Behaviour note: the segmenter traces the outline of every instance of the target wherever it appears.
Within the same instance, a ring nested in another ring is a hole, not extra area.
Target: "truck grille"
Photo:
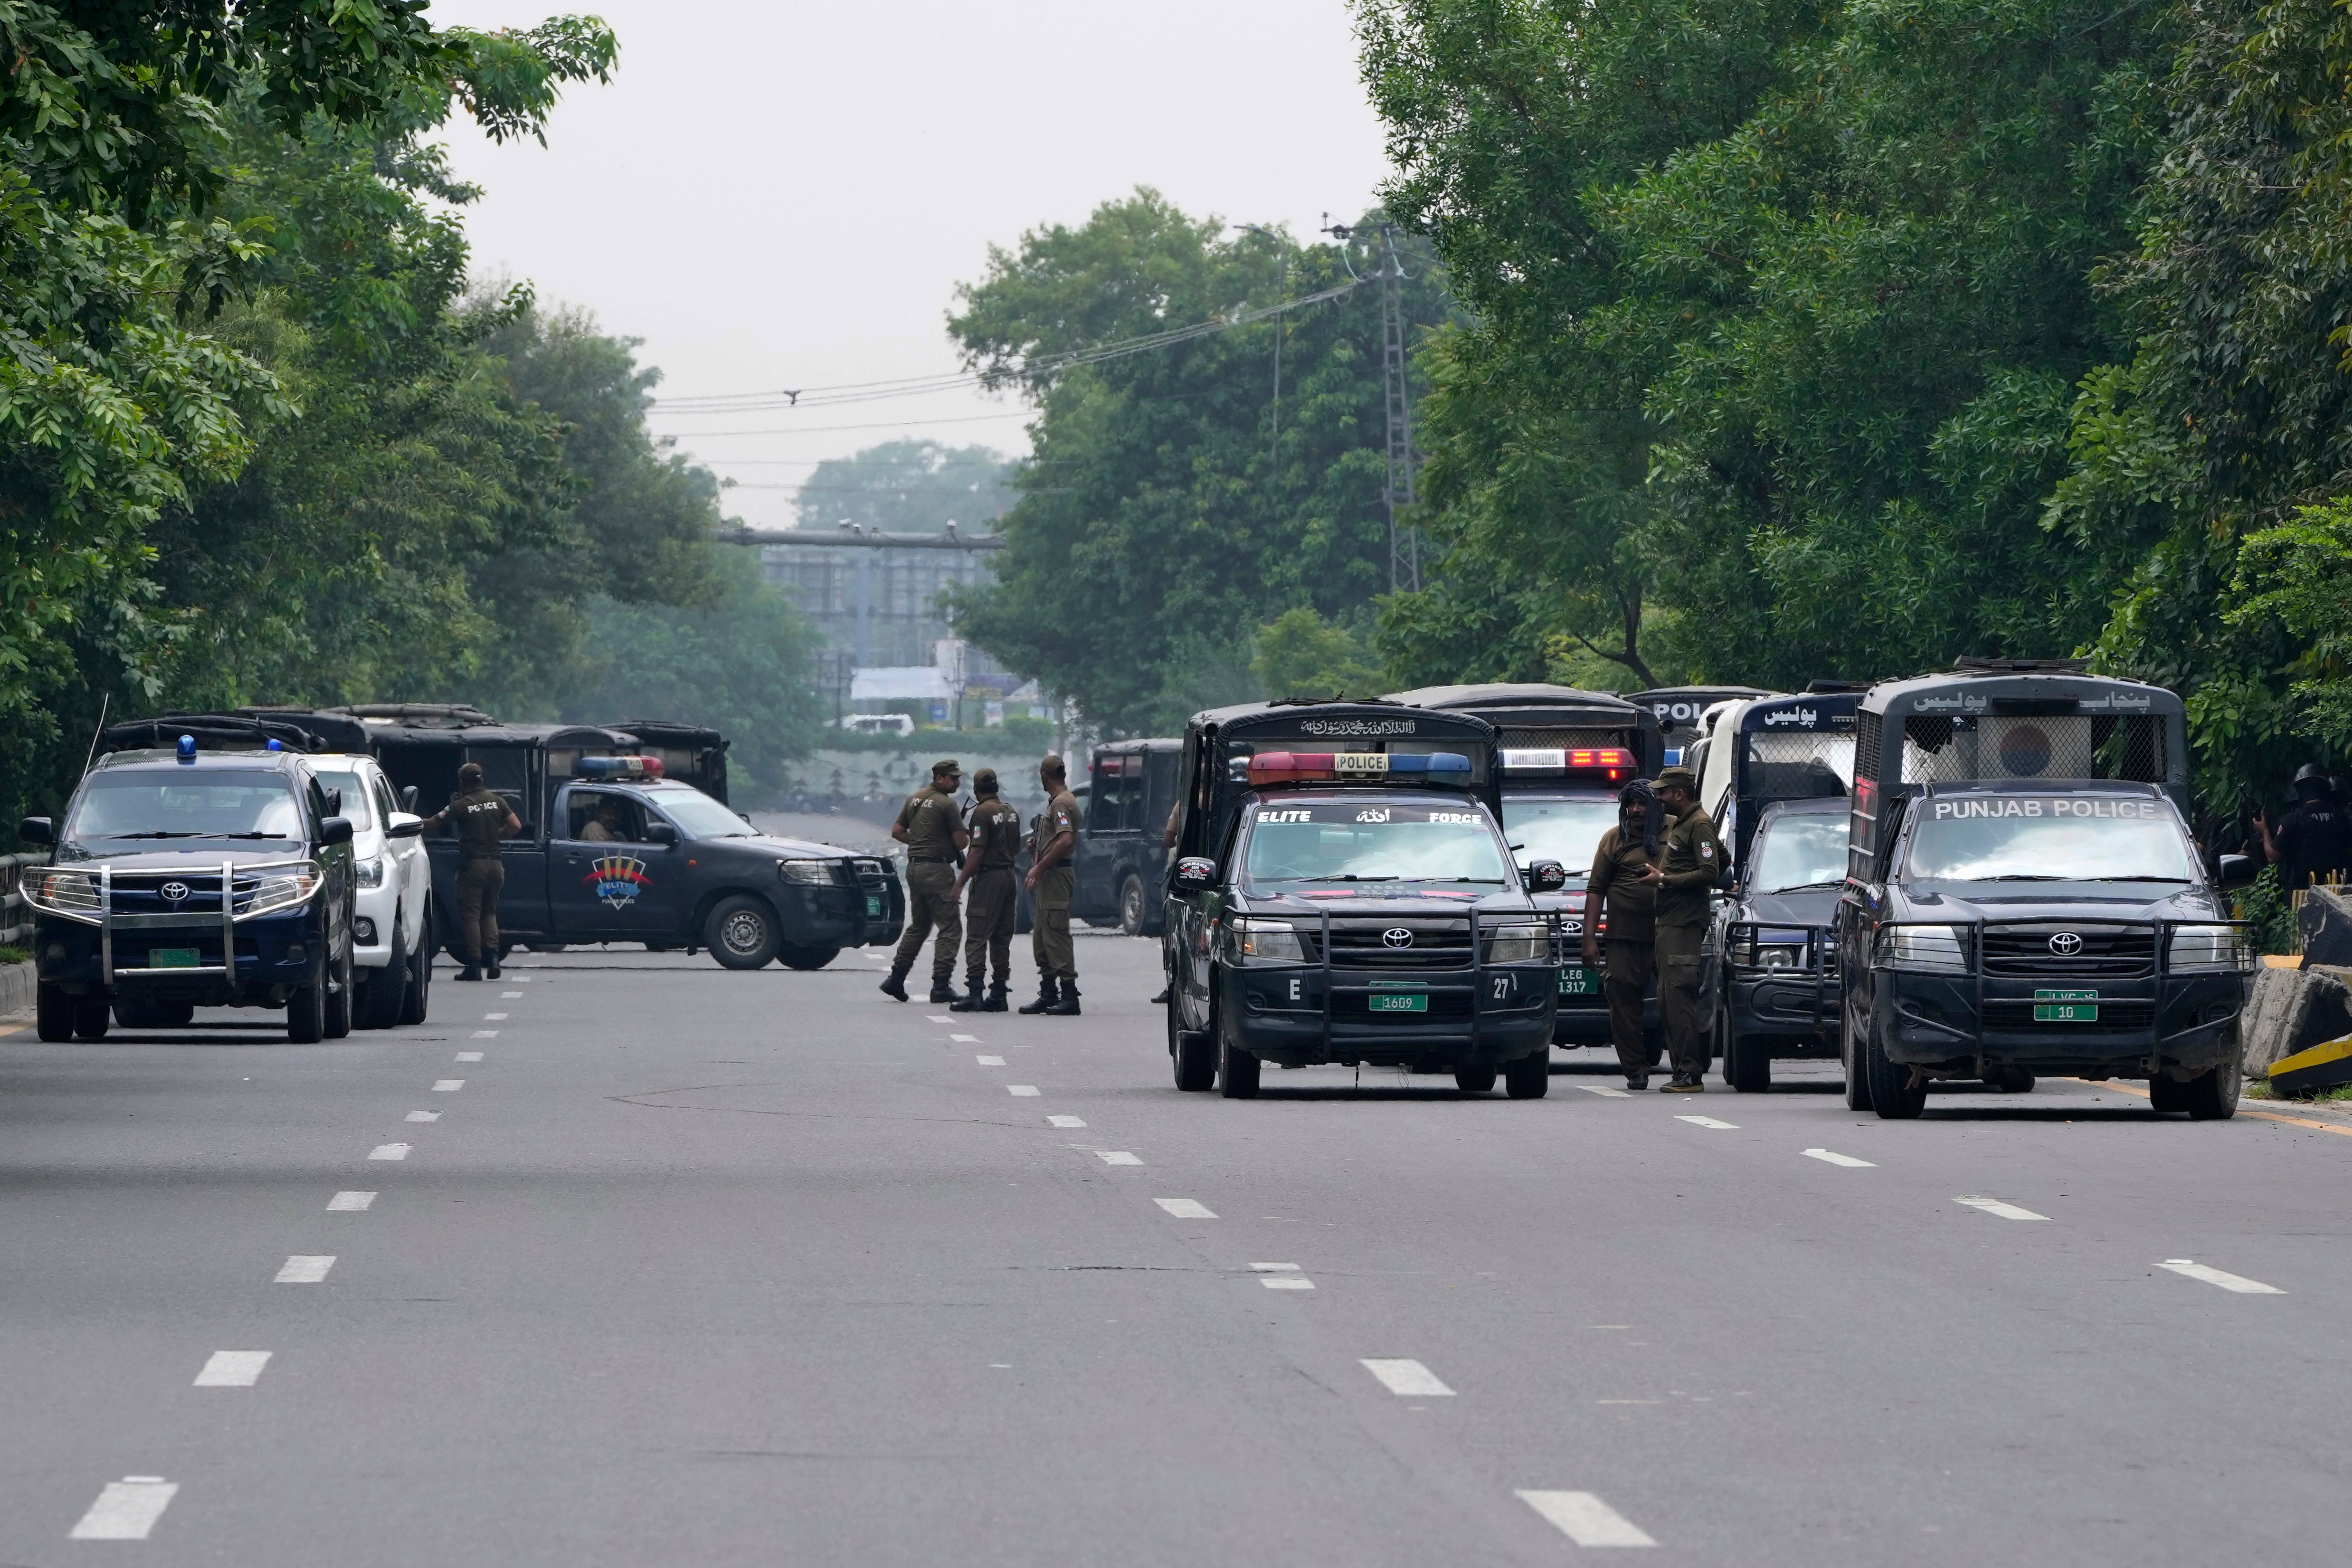
[[[2157,936],[2153,927],[2123,927],[2039,922],[2032,924],[1985,926],[1982,935],[1982,963],[1985,974],[2053,979],[2137,978],[2154,973]],[[2069,936],[2078,944],[2065,952]]]
[[[115,871],[110,878],[110,910],[116,916],[147,915],[184,916],[194,922],[220,920],[221,874],[217,865],[208,871],[137,872]],[[233,896],[239,912],[249,907],[261,879],[257,873],[232,872]],[[174,900],[164,897],[165,888],[184,889],[184,896]]]
[[[1461,918],[1408,916],[1390,918],[1334,917],[1329,925],[1331,943],[1330,964],[1333,969],[1402,971],[1466,969],[1473,965],[1470,921]],[[1321,928],[1298,922],[1313,959],[1322,955],[1314,951],[1321,937]],[[1393,945],[1387,934],[1399,930],[1410,935],[1409,944]]]

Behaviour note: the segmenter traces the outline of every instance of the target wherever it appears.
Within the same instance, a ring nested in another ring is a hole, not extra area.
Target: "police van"
[[[2224,890],[2250,876],[2247,858],[2224,855],[2210,876],[2185,821],[2190,767],[2181,699],[2161,687],[2086,674],[2078,661],[1965,661],[1956,671],[1874,686],[1859,704],[1844,888],[1834,916],[1848,1105],[1893,1119],[1919,1115],[1930,1080],[2053,1073],[2147,1080],[2154,1109],[2212,1120],[2234,1114],[2242,1078],[2239,1026],[2254,952]]]
[[[1073,913],[1093,925],[1116,927],[1130,936],[1160,935],[1167,858],[1166,831],[1177,792],[1181,740],[1165,737],[1109,742],[1095,747],[1086,780],[1076,787],[1082,802],[1082,825],[1074,854]]]
[[[1701,722],[1709,709],[1721,702],[1773,695],[1763,689],[1737,685],[1664,687],[1633,694],[1626,700],[1651,711],[1661,727],[1664,751],[1661,759],[1652,766],[1691,764],[1686,750],[1699,737]]]
[[[1717,826],[1730,861],[1731,890],[1717,906],[1701,954],[1701,1009],[1727,1083],[1744,1093],[1768,1089],[1772,1060],[1837,1056],[1841,994],[1830,928],[1844,885],[1849,806],[1860,692],[1832,689],[1800,696],[1744,700],[1726,706],[1717,716],[1699,781],[1699,798]]]
[[[1553,1043],[1568,1047],[1609,1047],[1612,1037],[1600,972],[1584,967],[1580,948],[1586,918],[1601,919],[1600,910],[1587,910],[1585,887],[1601,837],[1619,820],[1618,793],[1629,779],[1654,776],[1664,746],[1659,721],[1652,710],[1612,695],[1548,684],[1481,684],[1427,688],[1396,693],[1389,700],[1417,707],[1476,714],[1496,726],[1502,822],[1521,868],[1540,860],[1558,861],[1568,878],[1559,892],[1536,894],[1538,905],[1558,923],[1563,944]],[[1654,985],[1649,1005],[1654,1023]]]
[[[1177,857],[1166,908],[1171,973],[1166,1027],[1176,1087],[1245,1099],[1258,1093],[1261,1064],[1374,1066],[1452,1075],[1465,1093],[1491,1091],[1499,1072],[1515,1100],[1545,1095],[1557,986],[1554,933],[1529,890],[1557,891],[1566,879],[1559,862],[1541,859],[1520,873],[1501,829],[1494,728],[1483,718],[1375,701],[1250,705],[1204,711],[1189,721],[1181,761]]]

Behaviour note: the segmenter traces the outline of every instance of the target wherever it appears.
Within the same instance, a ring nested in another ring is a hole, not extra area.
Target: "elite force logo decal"
[[[595,884],[597,895],[601,900],[616,909],[624,908],[635,901],[644,888],[650,885],[644,861],[619,852],[598,857],[592,864],[592,869],[583,880]]]

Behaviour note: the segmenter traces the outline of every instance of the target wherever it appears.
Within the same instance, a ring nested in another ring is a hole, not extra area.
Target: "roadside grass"
[[[2265,1083],[2253,1083],[2245,1089],[2246,1098],[2289,1103],[2316,1104],[2330,1103],[2352,1103],[2352,1085],[2343,1085],[2300,1095],[2280,1095]]]
[[[28,949],[12,945],[0,945],[0,964],[11,964],[27,963],[32,958]]]

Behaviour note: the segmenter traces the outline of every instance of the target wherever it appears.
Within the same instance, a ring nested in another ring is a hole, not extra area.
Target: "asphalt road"
[[[506,984],[436,986],[432,1025],[308,1047],[216,1012],[189,1030],[58,1047],[1,1037],[0,1564],[511,1565],[1555,1563],[1652,1542],[1654,1560],[1728,1564],[2341,1563],[2350,1137],[2328,1121],[2157,1120],[2129,1093],[2061,1082],[2025,1097],[1937,1094],[1916,1124],[1853,1116],[1823,1073],[1790,1074],[1771,1096],[1624,1097],[1561,1052],[1550,1099],[1519,1103],[1381,1073],[1270,1071],[1255,1103],[1171,1089],[1149,942],[1083,940],[1085,1018],[967,1017],[880,998],[866,954],[819,973],[730,973],[682,954],[519,955]],[[2236,1290],[2161,1265],[2178,1259],[2279,1292]]]

